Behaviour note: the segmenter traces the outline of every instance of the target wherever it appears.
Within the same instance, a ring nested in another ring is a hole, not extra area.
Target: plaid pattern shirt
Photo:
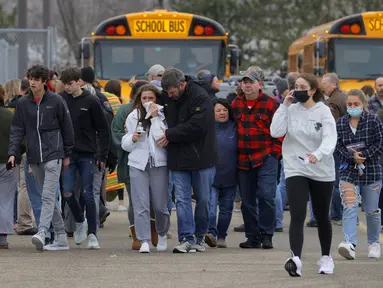
[[[270,134],[270,127],[273,116],[279,105],[277,100],[264,94],[260,91],[259,97],[255,100],[254,105],[249,109],[247,105],[245,95],[240,95],[235,98],[232,103],[233,115],[238,127],[237,131],[238,135],[238,168],[242,170],[249,170],[251,166],[254,168],[262,165],[263,161],[267,156],[272,155],[279,159],[281,155],[282,144],[280,139],[272,138]]]
[[[340,158],[340,180],[352,183],[356,185],[369,185],[377,181],[382,179],[382,171],[379,158],[383,153],[383,125],[380,119],[374,114],[364,112],[360,118],[355,135],[352,132],[349,121],[350,116],[348,115],[339,118],[337,122],[337,128],[338,138],[335,152]],[[359,175],[359,171],[354,160],[353,152],[348,152],[347,147],[349,144],[364,143],[365,148],[359,149],[359,150],[366,159],[364,163],[365,168],[363,171],[364,175]]]
[[[376,95],[374,95],[370,98],[369,99],[368,104],[368,108],[370,113],[376,114],[378,110],[380,110],[383,106],[379,99],[376,98]]]

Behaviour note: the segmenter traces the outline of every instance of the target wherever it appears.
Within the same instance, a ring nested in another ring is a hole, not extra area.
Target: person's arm
[[[287,132],[288,122],[288,111],[289,107],[283,104],[281,104],[274,114],[272,120],[270,127],[270,133],[273,138],[278,138],[283,137],[285,136]]]
[[[186,122],[178,124],[174,127],[167,129],[165,134],[167,139],[170,143],[182,142],[186,142],[193,141],[200,138],[207,133],[208,125],[206,124],[210,121],[214,121],[213,117],[213,109],[212,102],[208,95],[201,94],[193,98],[190,109],[191,113],[190,118]]]
[[[111,133],[113,142],[118,146],[121,146],[121,142],[123,137],[126,133],[125,132],[125,122],[127,118],[127,113],[130,108],[129,106],[123,105],[118,109],[118,110],[112,122]]]
[[[337,120],[336,125],[337,131],[339,132],[337,135],[337,141],[336,148],[334,154],[339,156],[347,161],[352,162],[354,157],[353,154],[354,153],[349,152],[346,146],[343,141],[342,136],[344,127],[343,129],[343,127],[342,118],[341,118]]]
[[[66,158],[71,156],[73,148],[75,144],[74,135],[74,131],[69,110],[66,103],[63,99],[60,99],[60,103],[58,107],[57,115],[63,140],[64,154]]]
[[[313,154],[317,159],[319,161],[325,156],[327,156],[332,155],[335,149],[337,142],[337,134],[336,123],[332,114],[330,110],[326,107],[325,111],[323,112],[322,119],[322,140],[321,144],[317,150],[312,152],[312,156]]]
[[[131,113],[130,113],[126,120],[126,127],[128,131],[128,133],[123,136],[121,141],[121,145],[122,149],[128,152],[132,152],[136,146],[136,142],[133,141],[133,135],[136,131],[138,121],[137,117],[134,117],[135,110]]]
[[[156,117],[152,118],[151,119],[151,126],[150,130],[151,134],[155,141],[156,141],[162,136],[163,136],[167,128],[166,124],[165,126],[164,118],[163,114],[161,114]]]
[[[380,157],[383,153],[383,124],[380,119],[376,116],[375,116],[373,121],[369,123],[366,124],[370,127],[368,128],[369,138],[373,139],[372,144],[365,148],[361,149],[361,157],[370,158],[376,157]]]
[[[108,123],[105,116],[102,108],[98,102],[94,98],[89,98],[92,102],[92,121],[95,128],[97,132],[97,142],[99,145],[99,152],[95,159],[104,163],[105,163],[108,157],[110,138],[110,133]]]
[[[10,133],[8,151],[8,157],[13,156],[16,158],[17,155],[20,150],[20,146],[26,134],[26,131],[23,118],[22,109],[18,103],[18,105],[12,120],[12,124],[10,129]]]

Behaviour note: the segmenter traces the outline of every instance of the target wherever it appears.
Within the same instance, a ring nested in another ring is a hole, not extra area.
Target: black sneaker
[[[267,235],[263,235],[262,238],[262,249],[271,249],[273,248],[272,237],[273,236]]]
[[[275,232],[283,232],[284,231],[283,228],[277,228],[276,227]]]
[[[237,232],[243,232],[241,233],[245,232],[245,228],[244,224],[241,224],[241,225],[234,227],[234,231]]]
[[[263,246],[262,245],[260,241],[254,241],[247,239],[246,241],[239,244],[239,247],[245,249],[259,249]]]
[[[69,238],[73,238],[74,237],[74,233],[72,232],[66,232],[67,237]]]
[[[315,220],[309,220],[311,221],[307,222],[306,226],[308,227],[315,228],[313,227],[318,227],[317,221]]]

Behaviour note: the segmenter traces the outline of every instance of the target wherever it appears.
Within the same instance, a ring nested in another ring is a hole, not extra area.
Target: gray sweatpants
[[[50,227],[51,222],[54,229],[57,234],[64,234],[65,232],[64,224],[57,201],[56,197],[57,185],[59,184],[59,180],[62,167],[62,159],[56,159],[48,162],[37,164],[31,164],[32,171],[35,178],[42,192],[42,205],[40,218],[39,231],[44,230],[46,234]]]
[[[167,167],[158,167],[150,168],[148,164],[144,172],[131,166],[130,168],[131,196],[134,213],[135,230],[137,239],[143,242],[150,242],[151,238],[150,215],[150,202],[152,202],[155,218],[156,228],[157,232],[160,236],[164,236],[168,232],[170,225],[170,215],[167,207],[168,197],[168,171]]]

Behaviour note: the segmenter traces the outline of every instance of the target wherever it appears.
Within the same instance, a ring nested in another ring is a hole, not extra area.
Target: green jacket
[[[8,150],[10,131],[12,123],[12,121],[14,113],[9,110],[3,106],[0,106],[0,163],[4,163],[3,164],[8,162]]]
[[[125,123],[127,118],[129,114],[132,110],[133,105],[132,103],[128,103],[120,106],[113,120],[111,129],[112,139],[115,144],[118,148],[118,160],[117,169],[118,181],[121,183],[125,183],[129,182],[129,176],[128,157],[129,153],[123,150],[121,146],[122,137],[126,134],[125,129]]]

